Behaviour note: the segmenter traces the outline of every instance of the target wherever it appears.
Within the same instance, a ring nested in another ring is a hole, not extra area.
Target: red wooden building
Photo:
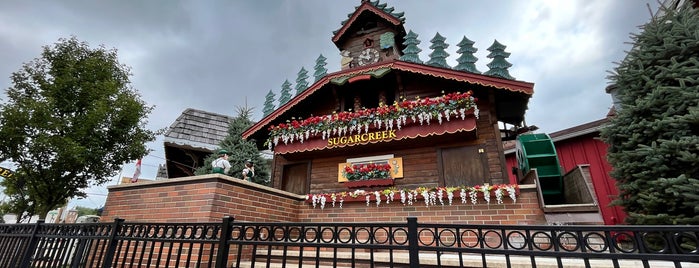
[[[608,120],[605,118],[598,120],[555,132],[549,134],[554,143],[557,155],[562,169],[564,173],[569,171],[580,165],[589,165],[590,174],[600,211],[605,224],[610,225],[619,224],[624,222],[625,214],[620,206],[610,206],[610,204],[618,195],[618,191],[615,185],[615,180],[608,175],[612,168],[606,159],[607,145],[599,139],[599,131]],[[517,161],[513,144],[505,147],[505,151],[508,169],[517,168]],[[509,178],[512,183],[517,181],[516,175],[510,172]]]

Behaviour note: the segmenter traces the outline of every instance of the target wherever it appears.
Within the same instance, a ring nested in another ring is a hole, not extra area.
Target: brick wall
[[[103,217],[104,221],[117,217],[132,221],[159,222],[219,222],[223,216],[234,216],[236,221],[275,222],[404,222],[408,216],[416,216],[421,223],[491,224],[545,224],[543,213],[539,206],[534,187],[522,186],[516,204],[508,197],[504,197],[504,204],[497,205],[493,197],[489,206],[481,199],[478,205],[462,204],[460,198],[455,197],[452,205],[440,205],[426,207],[423,201],[417,201],[412,205],[404,205],[397,199],[387,205],[384,201],[377,207],[374,201],[368,207],[365,202],[345,202],[341,210],[338,203],[334,209],[328,200],[324,209],[315,208],[309,203],[305,202],[305,197],[258,185],[218,174],[206,175],[132,184],[127,184],[110,187]]]
[[[205,175],[131,184],[126,184],[108,187],[109,193],[102,218],[106,220],[117,217],[132,221],[163,222],[219,222],[223,216],[235,216],[235,220],[248,221],[293,222],[297,219],[304,197],[218,174]]]

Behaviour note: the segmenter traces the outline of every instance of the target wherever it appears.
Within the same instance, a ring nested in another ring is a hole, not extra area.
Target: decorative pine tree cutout
[[[282,84],[282,88],[280,94],[279,103],[279,107],[280,107],[285,104],[290,100],[291,96],[291,84],[288,80],[284,80],[286,81]]]
[[[493,58],[491,62],[487,64],[489,70],[484,73],[486,75],[504,78],[506,79],[515,80],[516,79],[509,74],[508,68],[513,65],[506,60],[510,55],[510,53],[504,51],[506,47],[495,40],[493,44],[487,49],[491,53],[486,57]]]
[[[300,94],[301,93],[307,89],[308,85],[307,78],[309,78],[307,74],[309,73],[302,67],[298,73],[297,76],[295,90],[296,88],[296,95]]]
[[[267,94],[265,98],[265,101],[263,111],[263,116],[266,116],[273,112],[275,108],[274,103],[273,103],[275,99],[275,94],[274,94],[271,89]]]
[[[445,50],[449,45],[445,43],[446,38],[442,37],[438,32],[430,42],[433,44],[428,48],[433,49],[433,52],[429,54],[430,58],[426,63],[428,65],[445,68],[452,68],[447,64],[446,59],[449,55]]]
[[[403,45],[407,46],[403,50],[403,55],[399,59],[403,61],[411,62],[421,64],[424,62],[419,59],[419,54],[422,50],[417,46],[421,42],[417,39],[418,35],[411,31],[404,37],[405,39]]]
[[[314,78],[315,78],[314,82],[316,82],[326,75],[327,73],[327,69],[323,66],[327,65],[326,61],[327,59],[321,53],[316,60],[316,62],[314,68]]]
[[[456,70],[463,71],[480,74],[481,72],[475,67],[475,62],[479,59],[473,55],[478,49],[472,46],[476,43],[465,37],[456,45],[460,48],[456,51],[461,55],[456,60],[459,64],[453,68]]]

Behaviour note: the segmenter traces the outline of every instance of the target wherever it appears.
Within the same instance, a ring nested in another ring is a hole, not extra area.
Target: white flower
[[[442,189],[438,189],[437,194],[437,198],[442,206],[444,206],[443,195],[443,191]]]
[[[429,206],[430,202],[430,197],[429,192],[425,190],[426,191],[422,191],[422,193],[421,193],[425,201],[426,206]]]
[[[323,209],[324,209],[326,201],[326,197],[325,195],[321,195],[320,200],[320,208]]]
[[[466,189],[464,188],[462,188],[460,194],[460,198],[461,196],[462,203],[467,203],[466,193]]]
[[[316,204],[318,200],[317,196],[315,195],[313,195],[312,198],[312,202],[313,208],[316,208]]]
[[[494,189],[496,190],[494,191],[497,202],[497,204],[503,204],[503,199],[502,201],[503,195],[502,189],[498,187],[498,188]]]
[[[339,204],[339,208],[342,209],[343,204],[344,200],[343,196],[342,198],[341,196]]]
[[[332,206],[335,207],[335,203],[336,203],[337,196],[333,194],[331,197],[332,201]]]
[[[449,205],[452,205],[452,203],[454,195],[453,191],[448,191],[447,194]]]
[[[416,193],[413,194],[412,192],[408,192],[408,205],[412,205],[413,203],[414,198],[416,194]]]
[[[477,204],[477,192],[475,188],[473,188],[469,193],[470,198],[473,205]]]
[[[490,200],[489,184],[485,184],[482,189],[482,193],[483,191],[485,201],[489,204]]]
[[[405,205],[406,203],[406,194],[404,190],[400,190],[401,203]]]
[[[381,193],[379,191],[375,191],[374,194],[376,198],[376,206],[378,207],[380,205],[381,201],[381,196],[380,198]]]
[[[509,186],[506,186],[506,190],[508,193],[508,194],[513,201],[513,203],[516,203],[516,195],[515,186],[511,185],[507,185]]]
[[[436,194],[435,192],[429,192],[430,199],[430,203],[433,205],[436,205],[437,201]]]
[[[367,206],[371,205],[370,204],[370,200],[371,196],[370,195],[366,195],[365,197]]]
[[[451,110],[447,109],[445,109],[444,114],[447,121],[450,121]]]

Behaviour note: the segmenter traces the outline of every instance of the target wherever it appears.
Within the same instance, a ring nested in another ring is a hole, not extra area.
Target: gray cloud
[[[118,49],[121,62],[132,67],[132,83],[146,102],[156,107],[149,119],[149,127],[154,129],[166,127],[185,109],[190,107],[234,116],[235,106],[255,106],[255,120],[260,118],[265,94],[271,89],[278,95],[284,79],[295,82],[297,72],[302,66],[312,72],[315,58],[321,53],[327,57],[329,72],[339,70],[339,52],[331,41],[332,31],[339,29],[341,23],[360,1],[289,0],[209,1],[87,1],[32,1],[11,0],[0,2],[0,68],[0,89],[10,87],[9,75],[24,63],[40,55],[41,46],[52,44],[62,37],[76,36],[94,46],[101,44]],[[431,38],[438,32],[448,40],[451,65],[455,64],[457,44],[464,35],[476,42],[479,70],[486,71],[488,48],[495,39],[504,44],[512,55],[508,60],[514,65],[509,71],[516,79],[535,83],[535,92],[527,112],[527,123],[537,125],[546,133],[602,118],[611,106],[611,98],[604,93],[607,71],[614,67],[612,62],[621,60],[628,47],[629,35],[650,18],[645,2],[634,0],[525,1],[393,0],[387,2],[399,12],[405,12],[407,29],[419,33],[423,60],[427,59]],[[143,177],[154,177],[158,165],[164,156],[161,139],[152,144],[153,156],[144,159]],[[125,165],[123,175],[130,176],[134,168],[132,163]]]

